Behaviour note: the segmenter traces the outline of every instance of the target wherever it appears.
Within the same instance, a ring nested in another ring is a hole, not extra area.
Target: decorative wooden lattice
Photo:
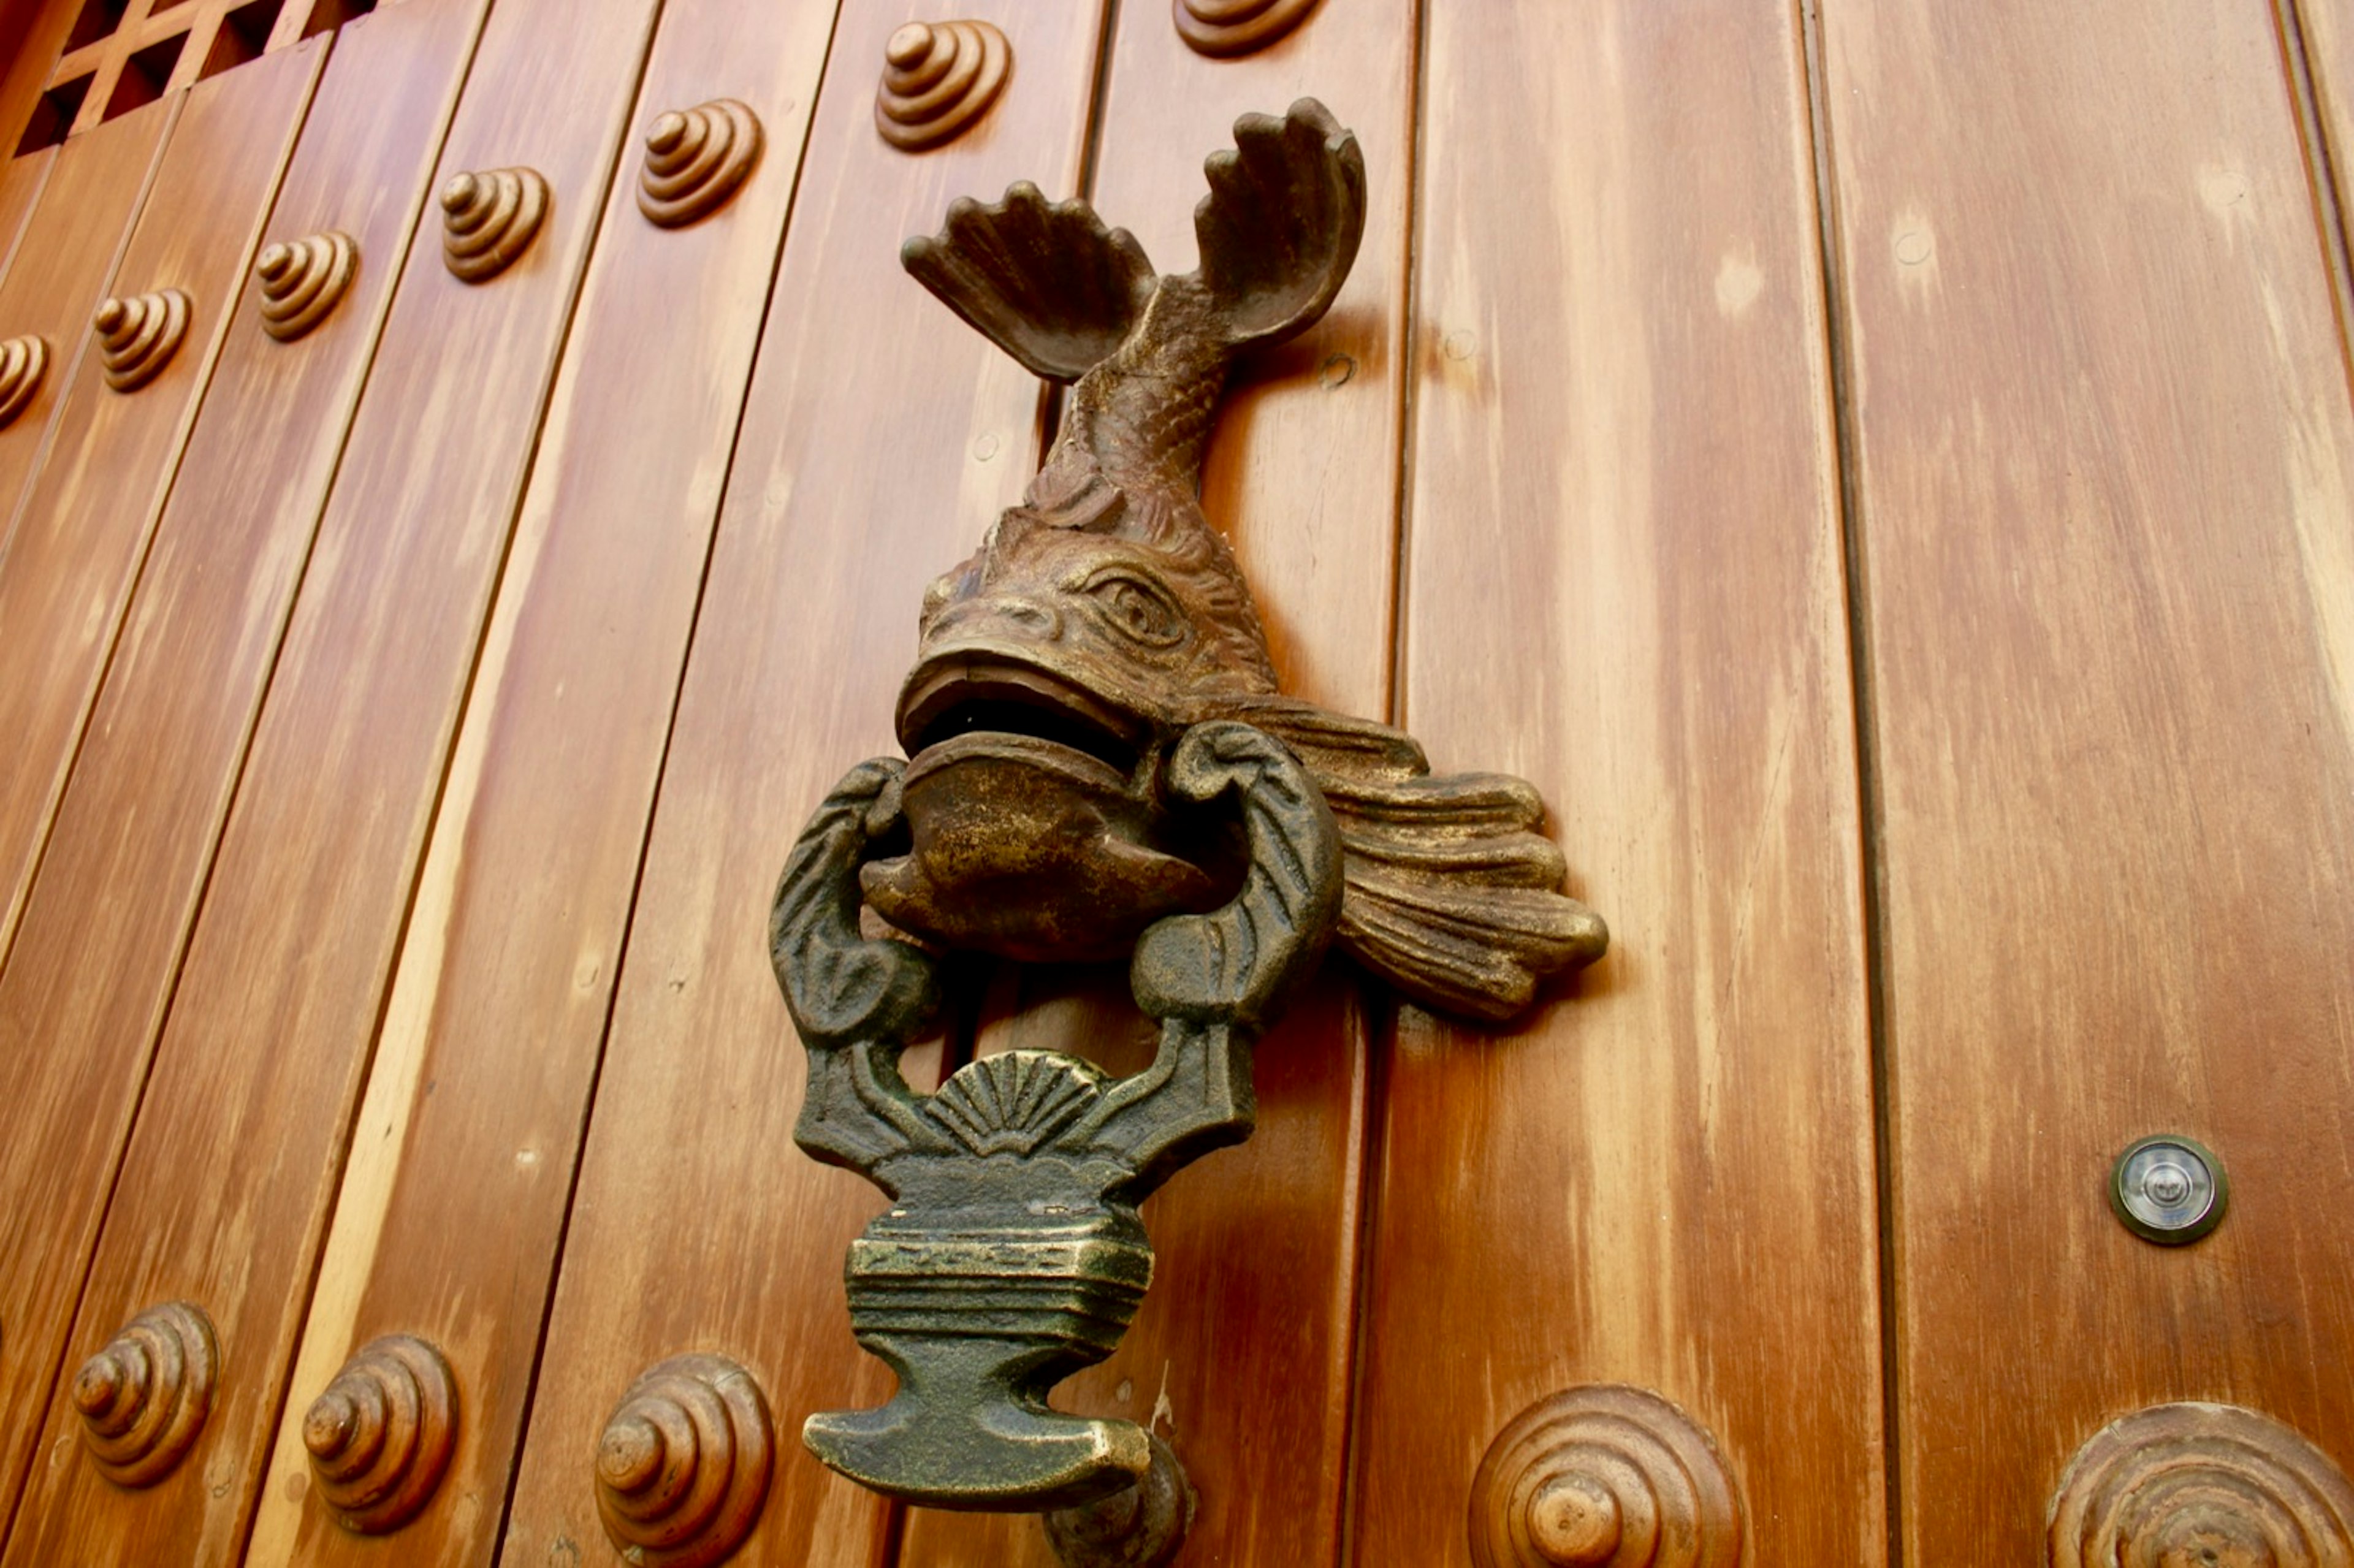
[[[58,143],[99,123],[370,11],[376,0],[66,0],[80,6],[61,55],[18,148],[19,153]]]

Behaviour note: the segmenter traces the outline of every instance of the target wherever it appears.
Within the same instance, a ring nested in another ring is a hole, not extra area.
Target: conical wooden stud
[[[935,23],[911,22],[894,32],[886,44],[885,67],[875,106],[879,133],[894,145],[911,153],[939,145],[962,133],[986,111],[1003,90],[1012,68],[1011,48],[1002,32],[985,21],[960,20]]]
[[[36,396],[45,376],[49,353],[45,340],[36,335],[24,335],[0,341],[0,429],[11,424]]]
[[[2296,1431],[2256,1412],[2231,1405],[2185,1403],[2153,1406],[2128,1415],[2094,1435],[2075,1455],[2057,1489],[2049,1517],[2049,1562],[2052,1568],[2111,1568],[2116,1564],[2212,1564],[2243,1568],[2339,1568],[2354,1560],[2354,1489],[2336,1463]]]
[[[501,273],[527,249],[543,224],[551,200],[546,178],[528,167],[460,173],[446,182],[440,196],[444,216],[444,260],[451,273],[468,282],[484,281]]]
[[[1469,1514],[1471,1557],[1478,1568],[1600,1568],[1615,1564],[1644,1564],[1648,1568],[1735,1568],[1742,1563],[1743,1520],[1737,1493],[1707,1433],[1669,1402],[1647,1391],[1622,1385],[1588,1385],[1551,1395],[1522,1411],[1492,1442],[1474,1478]]]
[[[192,311],[188,296],[177,288],[109,299],[101,304],[92,321],[100,338],[103,374],[107,386],[118,392],[127,393],[140,388],[163,372],[184,342]]]
[[[596,1489],[600,1517],[610,1541],[634,1568],[703,1568],[723,1562],[749,1535],[765,1500],[772,1466],[773,1436],[768,1404],[752,1374],[725,1356],[695,1354],[674,1357],[652,1368],[632,1385],[607,1422],[596,1457]]]
[[[359,1535],[382,1535],[406,1523],[426,1507],[446,1470],[454,1446],[458,1422],[457,1393],[449,1365],[436,1347],[414,1336],[396,1335],[373,1340],[352,1358],[306,1412],[302,1434],[317,1493],[341,1527]]]
[[[643,216],[661,228],[678,228],[692,224],[724,205],[746,181],[761,155],[765,137],[758,119],[748,106],[732,100],[717,100],[684,111],[668,111],[658,117],[648,132],[637,201]]]
[[[118,1486],[135,1489],[153,1485],[169,1473],[194,1445],[207,1420],[218,1382],[219,1356],[213,1328],[203,1310],[183,1300],[165,1304],[141,1313],[80,1369],[71,1390],[71,1400],[82,1420],[84,1441],[100,1473]]]
[[[255,268],[260,287],[260,312],[265,332],[275,340],[289,343],[307,334],[333,311],[357,275],[358,251],[354,240],[340,231],[331,231],[265,247]]]
[[[1197,52],[1215,58],[1231,58],[1251,53],[1278,40],[1297,27],[1314,9],[1319,0],[1172,0],[1173,20],[1180,35]]]

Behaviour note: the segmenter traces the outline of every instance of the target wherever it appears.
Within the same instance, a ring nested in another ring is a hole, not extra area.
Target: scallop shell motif
[[[772,1466],[773,1435],[768,1404],[752,1374],[726,1357],[692,1353],[664,1361],[645,1372],[626,1393],[604,1427],[596,1459],[596,1492],[604,1529],[624,1560],[639,1568],[702,1568],[726,1559],[749,1535],[765,1500]]]
[[[269,245],[261,253],[255,267],[260,288],[260,313],[265,332],[276,341],[292,342],[308,333],[335,308],[355,278],[359,251],[350,237],[339,231],[331,231]]]
[[[0,428],[5,428],[16,419],[36,395],[45,376],[48,356],[48,345],[42,337],[28,334],[0,341]]]
[[[219,1354],[214,1330],[203,1309],[191,1303],[177,1300],[143,1311],[79,1370],[70,1397],[84,1424],[84,1441],[100,1473],[119,1486],[136,1489],[153,1485],[169,1473],[195,1443],[207,1419],[218,1382]]]
[[[1000,95],[1011,73],[1011,47],[999,28],[985,21],[958,20],[936,23],[911,22],[894,32],[885,45],[885,69],[875,100],[875,120],[879,132],[894,145],[910,153],[937,146],[959,135],[983,114]]]
[[[977,1156],[1011,1152],[1026,1158],[1088,1109],[1100,1096],[1107,1075],[1089,1064],[1056,1053],[1016,1050],[977,1059],[957,1071],[924,1105],[928,1118]]]
[[[1653,1568],[1736,1568],[1742,1560],[1743,1520],[1737,1494],[1707,1434],[1675,1406],[1651,1392],[1623,1385],[1585,1385],[1552,1395],[1522,1411],[1492,1442],[1473,1480],[1469,1518],[1472,1561],[1481,1568],[1579,1568],[1635,1563]]]
[[[1172,0],[1173,17],[1178,32],[1196,52],[1216,58],[1231,58],[1251,53],[1290,33],[1314,10],[1319,0]]]
[[[506,269],[527,249],[544,223],[551,200],[546,180],[534,169],[516,167],[459,173],[444,185],[440,197],[444,215],[444,260],[451,273],[468,282],[486,281]]]
[[[2333,1461],[2296,1431],[2255,1411],[2222,1404],[2185,1403],[2153,1406],[2126,1416],[2093,1436],[2074,1456],[2054,1497],[2049,1524],[2049,1563],[2055,1568],[2091,1568],[2096,1564],[2229,1563],[2276,1568],[2343,1568],[2354,1560],[2354,1487]]]
[[[724,99],[660,115],[647,132],[638,197],[641,212],[658,227],[677,228],[692,224],[724,205],[748,178],[763,152],[764,135],[759,120],[745,103]]]
[[[179,289],[167,289],[133,296],[110,298],[102,302],[92,320],[100,339],[104,378],[110,388],[125,394],[144,386],[164,369],[185,340],[191,313],[190,298]]]
[[[351,1359],[305,1414],[302,1436],[317,1492],[341,1527],[358,1535],[379,1535],[399,1528],[424,1509],[446,1471],[454,1446],[459,1412],[454,1380],[445,1359],[434,1346],[414,1336],[394,1335],[372,1340]]]

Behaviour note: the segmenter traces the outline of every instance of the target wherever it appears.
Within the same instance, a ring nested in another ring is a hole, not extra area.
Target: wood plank
[[[875,132],[872,102],[886,38],[907,14],[890,0],[850,0],[843,8],[719,530],[625,959],[504,1556],[519,1564],[610,1555],[596,1513],[589,1465],[607,1415],[628,1384],[652,1363],[688,1350],[722,1351],[748,1367],[765,1388],[777,1426],[776,1476],[744,1561],[864,1568],[883,1560],[889,1523],[880,1500],[824,1470],[797,1438],[810,1412],[880,1402],[888,1377],[850,1340],[840,1277],[845,1246],[882,1200],[858,1179],[806,1160],[790,1144],[804,1069],[759,939],[777,868],[821,795],[858,759],[893,748],[891,716],[924,585],[1017,495],[1035,466],[1037,383],[940,311],[894,263],[904,236],[934,230],[952,196],[997,193],[1019,177],[1068,192],[1077,175],[1098,46],[1095,6],[987,7],[1013,48],[1014,84],[966,137],[921,156],[898,153]]]
[[[222,302],[235,299],[313,87],[323,48],[315,48],[188,98],[163,154],[155,190],[126,249],[123,270],[145,287],[182,287],[192,298],[186,342],[155,379],[128,396],[105,387],[97,354],[86,355],[65,398],[54,450],[36,482],[0,592],[11,633],[48,645],[21,652],[13,679],[0,685],[0,720],[17,739],[17,764],[7,772],[11,872],[24,876],[64,773],[139,560],[144,554],[231,314]],[[128,977],[109,969],[102,950],[50,942],[124,890],[119,883],[75,881],[70,870],[36,885],[0,978],[0,1089],[21,1131],[0,1145],[0,1313],[11,1351],[0,1364],[0,1407],[12,1413],[0,1436],[0,1509],[15,1510],[32,1457],[37,1420],[61,1355],[111,1169],[138,1086],[144,1041],[83,1027],[97,1020],[61,1003],[72,991],[107,993]],[[114,812],[98,829],[102,837],[119,839],[131,812]],[[168,973],[168,953],[150,958]]]
[[[1503,768],[1540,786],[1578,893],[1610,921],[1610,954],[1516,1030],[1476,1034],[1404,1008],[1385,1061],[1358,1445],[1354,1560],[1366,1564],[1463,1563],[1473,1471],[1500,1427],[1532,1402],[1576,1383],[1628,1383],[1664,1394],[1712,1433],[1747,1503],[1749,1563],[1872,1563],[1884,1561],[1872,1110],[1852,719],[1808,110],[1795,9],[1766,0],[1516,7],[1512,21],[1434,5],[1426,47],[1403,712],[1441,768]]]
[[[6,271],[16,260],[27,221],[58,157],[54,147],[9,161],[0,171],[0,286],[4,286]]]
[[[7,62],[0,76],[0,156],[13,156],[26,133],[38,101],[48,83],[79,8],[71,0],[8,0],[0,6],[0,58]]]
[[[1101,118],[1094,203],[1108,222],[1129,228],[1164,271],[1193,265],[1193,207],[1205,190],[1200,167],[1244,112],[1280,113],[1300,96],[1318,96],[1358,135],[1370,177],[1367,229],[1347,287],[1318,329],[1241,368],[1221,415],[1204,480],[1204,508],[1232,541],[1267,621],[1283,689],[1347,712],[1385,717],[1389,710],[1404,334],[1416,6],[1409,0],[1328,8],[1278,45],[1237,59],[1209,59],[1184,45],[1162,6],[1122,9]],[[1205,1563],[1333,1563],[1339,1549],[1359,1251],[1368,1036],[1360,980],[1337,959],[1257,1051],[1260,1125],[1249,1142],[1175,1180],[1144,1211],[1156,1252],[1155,1286],[1119,1353],[1063,1386],[1058,1407],[1148,1423],[1176,1446],[1202,1500],[1186,1554]],[[1019,1048],[1071,1051],[1124,1073],[1150,1065],[1158,1032],[1136,1011],[1122,968],[1105,974],[1023,973],[1009,1016],[980,1032],[979,1054]],[[927,1565],[1056,1564],[1034,1518],[912,1511],[901,1562]]]
[[[53,340],[53,375],[71,366],[37,467],[29,480],[0,569],[0,620],[14,645],[0,688],[0,733],[15,736],[15,764],[0,785],[0,960],[5,960],[127,605],[170,491],[246,272],[323,50],[265,74],[263,85],[188,98],[154,172],[160,195],[147,205],[115,271],[117,291],[129,295],[175,286],[192,301],[186,340],[160,376],[128,396],[108,387],[88,318],[60,324],[80,341]],[[25,417],[39,418],[38,398]]]
[[[2297,122],[2267,6],[1952,7],[1846,0],[1823,11],[1851,380],[1883,846],[1905,1542],[1920,1562],[2037,1559],[2048,1500],[2071,1452],[2113,1417],[2161,1400],[2221,1400],[2260,1407],[2354,1464],[2354,1262],[2343,1220],[2354,1208],[2354,1023],[2345,986],[2354,908],[2354,422]],[[2104,1198],[2112,1159],[2138,1135],[2187,1132],[2218,1152],[2232,1181],[2232,1213],[2210,1240],[2180,1251],[2145,1245],[2113,1221]]]
[[[397,1536],[402,1563],[484,1562],[502,1521],[646,830],[707,554],[835,9],[831,0],[746,10],[730,0],[670,0],[630,124],[725,95],[750,106],[766,130],[762,160],[729,206],[692,228],[657,228],[640,213],[634,141],[611,188],[439,810],[270,1464],[248,1566],[382,1562],[386,1545],[345,1533],[308,1492],[303,1413],[355,1347],[387,1332],[418,1334],[443,1350],[462,1393],[461,1439],[437,1502]]]
[[[2346,216],[2354,210],[2354,7],[2346,0],[2274,0],[2281,9],[2285,37],[2301,60],[2292,58],[2291,66],[2301,64],[2311,91],[2315,123],[2308,125],[2306,153],[2317,207],[2334,208],[2340,245],[2347,243]],[[2342,251],[2336,263],[2342,269],[2354,264],[2354,259]]]
[[[52,153],[56,164],[18,243],[22,264],[12,263],[0,291],[0,335],[38,335],[51,350],[48,369],[34,397],[0,437],[0,576],[5,576],[16,521],[27,489],[48,449],[52,426],[92,336],[90,316],[112,287],[116,269],[141,211],[170,125],[180,111],[181,101],[144,108],[109,124],[105,134],[83,137]],[[0,661],[9,660],[9,651],[0,646]]]
[[[21,1530],[13,1547],[37,1563],[60,1542],[119,1543],[124,1560],[229,1561],[242,1547],[395,936],[578,278],[642,58],[651,8],[630,0],[582,13],[556,49],[525,11],[490,27],[437,167],[423,166],[481,8],[436,6],[418,22],[441,30],[443,68],[419,96],[438,117],[409,129],[401,195],[434,190],[455,170],[523,161],[546,172],[556,194],[544,230],[518,264],[488,285],[463,284],[442,266],[437,214],[408,261],[298,599],[159,1047],[144,1108],[124,1160],[73,1342],[86,1352],[140,1303],[177,1297],[204,1304],[239,1376],[226,1383],[188,1468],[127,1510],[81,1466],[60,1480],[41,1538]],[[223,1148],[248,1151],[212,1181],[189,1181]],[[396,49],[381,80],[355,79],[355,93],[399,89]],[[48,1421],[62,1435],[72,1415],[60,1406]]]

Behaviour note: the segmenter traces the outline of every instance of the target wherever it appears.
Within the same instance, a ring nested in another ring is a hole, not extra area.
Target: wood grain
[[[2346,242],[2345,216],[2354,208],[2354,10],[2346,0],[2275,0],[2281,10],[2284,38],[2302,58],[2306,79],[2309,80],[2319,145],[2309,141],[2305,150],[2318,215],[2334,207],[2339,243]],[[2354,268],[2354,258],[2342,253],[2337,263],[2342,268]]]
[[[54,148],[10,160],[0,171],[0,286],[5,286],[5,272],[16,256],[27,223],[58,155]]]
[[[13,765],[0,784],[0,959],[8,949],[120,626],[201,403],[228,320],[324,47],[264,74],[265,86],[188,96],[154,173],[160,190],[124,247],[111,291],[132,294],[176,286],[193,302],[187,339],[157,378],[127,396],[106,386],[87,314],[58,322],[51,374],[71,374],[57,395],[58,413],[17,512],[0,575],[0,620],[13,646],[0,686],[0,733],[15,736]],[[45,393],[31,403],[18,422],[40,418]]]
[[[657,228],[639,212],[635,137],[612,184],[419,884],[246,1563],[486,1563],[504,1509],[648,820],[713,528],[834,13],[831,0],[745,10],[729,0],[670,0],[630,125],[724,94],[749,105],[766,128],[763,161],[727,207],[683,230]],[[449,1357],[465,1400],[457,1453],[434,1504],[390,1542],[348,1536],[305,1494],[311,1479],[301,1434],[305,1409],[356,1346],[392,1331],[422,1335]]]
[[[135,1517],[94,1496],[56,1511],[58,1540],[121,1541],[126,1555],[208,1563],[231,1560],[241,1548],[407,894],[574,293],[642,61],[651,12],[631,3],[585,15],[558,50],[522,18],[488,28],[446,148],[436,150],[482,7],[445,2],[397,12],[398,43],[349,86],[374,121],[406,101],[401,161],[364,139],[357,170],[399,175],[387,207],[411,216],[452,168],[525,160],[546,170],[560,196],[536,247],[491,289],[467,287],[443,269],[434,228],[409,258],[318,536],[190,947],[86,1295],[85,1328],[111,1318],[122,1300],[180,1297],[203,1302],[243,1377],[229,1379],[197,1455],[204,1470],[151,1496]],[[400,269],[399,247],[386,244],[387,277]],[[387,26],[374,17],[345,37]]]
[[[0,58],[8,62],[0,73],[0,156],[13,156],[26,133],[80,7],[70,0],[8,0],[0,6]]]
[[[47,339],[52,354],[41,387],[0,438],[0,576],[5,576],[14,532],[28,485],[48,450],[51,429],[91,337],[90,316],[112,286],[116,268],[143,207],[166,134],[185,101],[149,105],[48,154],[56,163],[19,240],[20,265],[13,262],[0,291],[0,335],[37,334]],[[13,639],[0,648],[0,670],[13,670]]]
[[[0,593],[16,634],[59,644],[18,665],[0,699],[21,747],[6,775],[11,848],[27,869],[56,795],[140,556],[143,556],[230,315],[225,307],[249,260],[325,51],[315,47],[190,95],[164,154],[156,191],[129,243],[124,264],[154,286],[184,286],[196,302],[187,341],[165,371],[133,396],[106,389],[95,356],[86,357],[65,400],[56,447],[36,483]],[[122,844],[127,824],[161,815],[143,795],[123,800],[119,775],[111,803],[101,783],[90,795],[98,814],[60,827],[63,842],[32,888],[0,981],[0,1095],[22,1130],[0,1143],[0,1314],[10,1352],[0,1363],[0,1509],[16,1505],[115,1165],[139,1089],[153,1018],[170,971],[171,948],[133,949],[153,973],[144,986],[118,963],[137,959],[85,938],[133,912],[122,881],[82,877],[90,847]],[[26,1505],[12,1541],[35,1533],[40,1506]],[[150,755],[133,771],[142,792],[154,784]],[[133,1314],[126,1311],[100,1330],[92,1350]],[[43,1490],[57,1472],[42,1464],[32,1485]]]
[[[2354,1268],[2343,1222],[2354,1204],[2354,1025],[2346,980],[2354,925],[2354,426],[2299,132],[2268,6],[1951,7],[1853,0],[1823,12],[1848,329],[1883,843],[1905,1541],[1918,1562],[2037,1560],[2047,1502],[2071,1451],[2110,1420],[2142,1405],[2190,1398],[2247,1404],[2287,1423],[2341,1461],[2354,1457]],[[2217,1151],[2232,1177],[2232,1212],[2211,1239],[2181,1251],[2144,1245],[2113,1221],[2103,1197],[2111,1160],[2137,1135],[2187,1132]]]
[[[1580,895],[1610,921],[1610,954],[1517,1029],[1475,1033],[1403,1008],[1384,1063],[1363,1361],[1352,1561],[1373,1567],[1467,1563],[1469,1486],[1484,1449],[1523,1406],[1574,1383],[1629,1383],[1664,1394],[1712,1433],[1747,1502],[1749,1562],[1771,1565],[1884,1561],[1872,1118],[1853,734],[1807,102],[1794,9],[1765,0],[1613,4],[1429,9],[1418,233],[1402,712],[1440,768],[1504,768],[1539,785]]]
[[[761,1520],[741,1560],[840,1568],[882,1562],[888,1520],[881,1500],[825,1471],[797,1439],[811,1410],[878,1404],[888,1378],[851,1342],[840,1275],[846,1245],[883,1200],[854,1177],[809,1161],[790,1143],[804,1071],[761,941],[776,871],[821,795],[858,759],[894,748],[890,718],[924,587],[1023,488],[1036,457],[1036,382],[941,313],[894,263],[905,236],[934,229],[953,196],[998,193],[1017,177],[1068,192],[1076,177],[1098,48],[1094,6],[992,8],[1013,49],[1013,85],[970,132],[938,150],[911,156],[880,140],[871,109],[887,37],[907,16],[889,0],[852,0],[843,7],[727,493],[621,973],[504,1559],[520,1564],[610,1556],[592,1501],[590,1459],[611,1406],[642,1370],[673,1353],[720,1351],[747,1365],[765,1387],[778,1426],[777,1472]]]
[[[1192,221],[1206,155],[1231,145],[1233,122],[1246,112],[1279,114],[1300,96],[1319,96],[1360,139],[1369,175],[1367,229],[1347,287],[1318,329],[1239,369],[1221,415],[1204,480],[1204,507],[1232,542],[1267,622],[1283,689],[1352,714],[1388,715],[1394,571],[1416,20],[1412,0],[1332,8],[1275,47],[1236,60],[1209,60],[1182,43],[1164,6],[1123,6],[1107,81],[1092,199],[1108,222],[1129,228],[1162,271],[1187,271],[1196,260]],[[1156,1254],[1155,1286],[1119,1353],[1063,1386],[1060,1407],[1148,1424],[1174,1445],[1202,1498],[1187,1560],[1245,1563],[1331,1563],[1338,1552],[1356,1293],[1368,1056],[1360,979],[1337,958],[1257,1051],[1258,1127],[1250,1142],[1182,1175],[1145,1210]],[[980,1031],[980,1054],[1018,1047],[1074,1052],[1126,1073],[1150,1065],[1157,1040],[1118,968],[1088,976],[1038,971],[1001,980],[1000,1017]],[[1033,1518],[913,1511],[901,1560],[908,1564],[1054,1567],[1055,1559]]]

